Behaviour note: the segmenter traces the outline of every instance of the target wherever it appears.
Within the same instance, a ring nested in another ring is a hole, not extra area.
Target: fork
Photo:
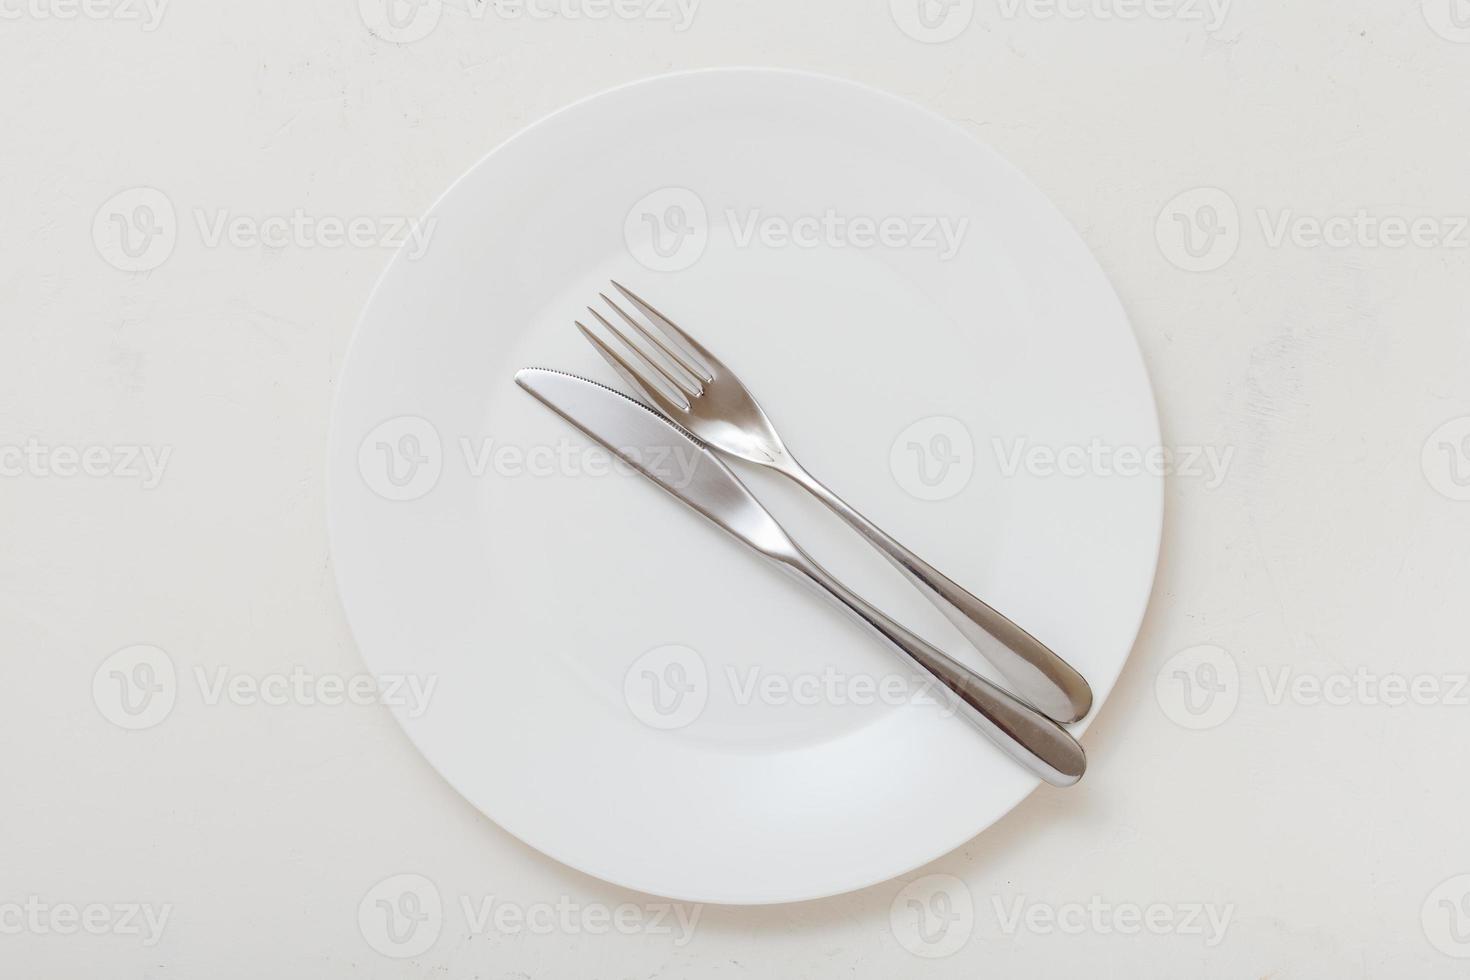
[[[837,496],[796,461],[753,396],[728,367],[660,311],[614,280],[611,285],[649,322],[639,320],[603,292],[598,296],[626,327],[617,326],[592,306],[588,313],[622,346],[620,351],[578,320],[575,326],[626,382],[706,445],[722,454],[776,470],[814,495],[886,556],[1010,682],[1016,694],[1050,717],[1065,724],[1082,719],[1092,707],[1092,692],[1081,674],[1034,636],[923,560]]]

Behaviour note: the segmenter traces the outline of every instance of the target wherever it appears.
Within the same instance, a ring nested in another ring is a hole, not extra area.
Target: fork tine
[[[647,369],[639,372],[647,384],[650,379],[650,375],[670,391],[677,392],[686,399],[696,397],[702,393],[702,388],[696,387],[696,382],[684,379],[682,370],[677,373],[655,355],[651,355],[637,344],[627,333],[616,327],[595,308],[588,307],[588,311],[602,326],[611,335],[636,356],[636,361]]]
[[[656,326],[682,346],[690,362],[690,370],[707,382],[713,382],[713,365],[720,362],[716,357],[676,325],[670,319],[640,297],[615,280],[611,280],[613,286],[644,313]]]
[[[632,339],[626,331],[615,326],[596,309],[588,306],[589,312],[611,333],[625,345],[639,355],[640,360],[656,370],[661,379],[680,391],[687,397],[694,398],[703,394],[703,386],[695,375],[688,371],[676,359],[667,364],[657,353],[651,356]],[[660,344],[653,335],[622,311],[618,310],[620,315],[653,344],[654,350],[667,352],[665,345]]]
[[[580,321],[573,322],[582,334],[628,384],[666,413],[685,412],[690,408],[689,402],[676,387],[666,392],[654,381],[644,378],[640,371]],[[633,353],[647,362],[640,351],[634,349]]]
[[[686,383],[682,385],[689,394],[696,397],[703,394],[704,383],[713,379],[702,376],[701,368],[685,353],[677,349],[677,345],[671,343],[662,336],[662,330],[653,331],[647,328],[604,293],[599,293],[599,297],[656,350],[664,354],[678,370]]]

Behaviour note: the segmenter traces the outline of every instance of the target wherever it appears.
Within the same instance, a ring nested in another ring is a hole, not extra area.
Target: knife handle
[[[1092,690],[1079,672],[1034,636],[919,557],[855,510],[787,455],[775,468],[813,494],[871,543],[955,624],[968,641],[1006,678],[1021,697],[1061,723],[1070,723],[1085,717],[1092,705]]]
[[[1087,768],[1084,748],[1057,722],[960,664],[847,588],[799,548],[778,559],[784,567],[818,588],[864,625],[894,646],[925,673],[938,680],[952,698],[959,713],[1009,755],[1050,784],[1069,787],[1080,779]]]

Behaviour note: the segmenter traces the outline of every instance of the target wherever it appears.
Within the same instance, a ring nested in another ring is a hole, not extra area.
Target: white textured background
[[[12,977],[1074,977],[1456,977],[1470,965],[1469,834],[1470,697],[1465,624],[1470,568],[1470,426],[1470,392],[1470,191],[1470,3],[1460,0],[1236,1],[1218,26],[1193,0],[1156,0],[1137,18],[1129,0],[1071,0],[1065,18],[1041,1],[978,0],[968,27],[944,44],[909,37],[883,0],[702,0],[687,31],[654,19],[519,18],[449,7],[423,40],[393,44],[371,33],[356,3],[165,4],[155,22],[139,0],[0,0],[0,447],[142,447],[171,454],[156,488],[126,474],[66,476],[8,453],[0,486],[0,733],[7,747],[0,844],[0,971]],[[1172,481],[1156,595],[1131,663],[1087,742],[1094,768],[1076,791],[1041,791],[982,837],[913,876],[974,907],[948,924],[952,956],[925,959],[898,882],[791,908],[703,908],[693,934],[478,927],[459,902],[594,909],[654,903],[543,859],[476,814],[428,769],[380,706],[207,704],[190,679],[163,722],[132,733],[110,722],[93,695],[93,676],[114,651],[138,643],[163,648],[181,673],[354,675],[361,669],[335,597],[324,528],[324,451],[332,382],[362,303],[391,253],[382,248],[210,246],[194,216],[414,216],[495,144],[554,108],[617,83],[680,68],[750,64],[808,68],[865,81],[932,107],[998,149],[1046,190],[1092,245],[1131,313],[1154,380],[1167,442],[1235,452],[1226,482]],[[359,901],[385,877],[424,874],[446,901],[439,937],[416,958],[385,957],[360,930]],[[153,187],[177,210],[177,244],[156,269],[128,273],[104,258],[114,194]],[[1332,244],[1274,239],[1278,221],[1357,216],[1425,220],[1420,243],[1385,248],[1366,219]],[[1230,919],[1221,942],[1185,929],[1125,936],[1130,909],[1182,916],[1196,903]],[[1177,235],[1215,215],[1228,232],[1193,262]],[[1281,683],[1299,677],[1351,680],[1333,704]],[[160,936],[135,931],[119,909],[140,905],[169,915]],[[1175,655],[1203,645],[1214,673],[1214,708],[1198,715],[1211,675]],[[1421,704],[1395,704],[1394,677],[1419,686]],[[67,927],[91,905],[100,936]]]

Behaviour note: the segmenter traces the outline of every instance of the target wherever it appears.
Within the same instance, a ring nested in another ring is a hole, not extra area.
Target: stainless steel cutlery
[[[1063,787],[1075,783],[1085,772],[1086,760],[1082,747],[1060,724],[957,662],[852,592],[805,553],[703,441],[646,405],[594,382],[559,372],[530,368],[517,372],[517,383],[584,433],[625,460],[639,472],[750,547],[833,600],[860,623],[884,639],[922,671],[938,680],[953,697],[958,712],[1011,756],[1049,782]]]
[[[1083,718],[1092,707],[1091,689],[1081,674],[1034,636],[923,560],[845,502],[797,462],[754,397],[723,362],[659,310],[615,281],[613,286],[637,313],[630,313],[606,294],[599,294],[609,316],[591,306],[588,311],[610,340],[579,321],[575,324],[620,376],[670,419],[678,423],[712,450],[778,471],[814,495],[877,548],[960,629],[966,638],[998,669],[1020,697],[1064,724]]]
[[[1015,759],[1054,785],[1068,786],[1080,779],[1086,768],[1085,752],[1061,724],[1082,719],[1093,704],[1090,687],[1081,675],[1034,636],[910,551],[826,487],[797,462],[752,394],[720,359],[648,302],[614,281],[623,303],[599,293],[603,308],[587,307],[600,332],[578,319],[575,325],[624,380],[652,404],[646,404],[585,378],[531,367],[516,374],[518,384],[579,429],[629,463],[636,470],[753,549],[827,596],[944,687],[958,712]],[[1014,688],[1014,695],[962,665],[848,589],[804,552],[715,453],[776,470],[818,498],[881,552],[948,617]]]

